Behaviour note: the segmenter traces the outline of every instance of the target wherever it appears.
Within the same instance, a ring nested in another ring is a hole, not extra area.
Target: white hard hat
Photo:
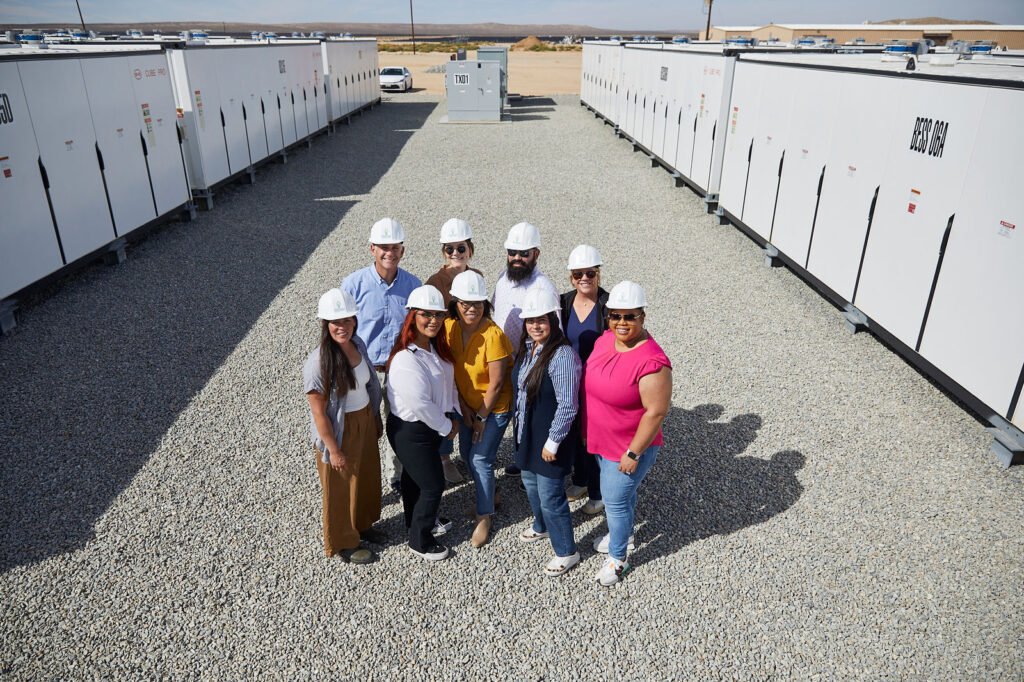
[[[550,290],[546,289],[533,289],[528,292],[524,299],[522,308],[519,314],[520,319],[524,319],[543,316],[550,312],[556,311],[560,309],[560,302],[557,294]]]
[[[408,309],[417,309],[429,311],[438,311],[442,312],[446,310],[443,297],[440,291],[432,285],[423,285],[413,290],[410,294],[405,307]]]
[[[645,292],[641,286],[631,281],[626,280],[615,285],[611,291],[606,306],[609,309],[634,309],[646,307],[647,303]]]
[[[535,226],[527,222],[520,222],[511,228],[504,246],[507,249],[526,250],[534,248],[539,248],[541,244],[539,232]]]
[[[568,260],[568,269],[571,270],[594,267],[602,265],[602,260],[598,250],[594,247],[585,244],[581,244],[574,248],[570,254]]]
[[[450,295],[462,301],[482,301],[487,300],[488,296],[484,279],[479,273],[469,270],[467,270],[457,275],[453,280],[450,291]]]
[[[451,218],[445,222],[441,228],[440,235],[440,243],[444,244],[469,240],[473,236],[470,226],[466,221],[456,218]]]
[[[355,316],[358,310],[355,300],[349,292],[337,288],[332,288],[321,296],[318,303],[318,318],[326,320],[335,320],[343,318]]]
[[[397,244],[405,241],[404,231],[400,223],[396,220],[392,218],[384,218],[375,222],[371,229],[369,240],[370,244]]]

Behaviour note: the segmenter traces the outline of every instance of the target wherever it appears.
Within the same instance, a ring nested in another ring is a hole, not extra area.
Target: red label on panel
[[[1015,225],[1005,221],[1000,221],[1000,225],[1005,228],[1011,229],[1015,229]]]
[[[911,213],[915,213],[916,208],[916,204],[912,203],[908,203],[908,212]]]

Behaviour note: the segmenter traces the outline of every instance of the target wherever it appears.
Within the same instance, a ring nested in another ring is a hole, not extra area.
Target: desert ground
[[[578,93],[580,88],[580,74],[583,51],[549,52],[531,52],[509,51],[509,92],[525,95],[546,95]],[[422,53],[414,55],[409,53],[379,52],[380,66],[405,66],[413,73],[414,90],[431,94],[444,95],[444,73],[427,73],[428,68],[449,61],[448,53]],[[467,54],[467,59],[475,59],[475,50]]]

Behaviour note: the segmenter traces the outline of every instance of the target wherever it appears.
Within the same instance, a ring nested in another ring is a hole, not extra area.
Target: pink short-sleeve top
[[[584,417],[588,451],[617,463],[629,447],[645,409],[640,398],[639,381],[643,376],[656,372],[662,367],[672,367],[669,358],[649,333],[647,341],[628,351],[622,352],[616,350],[614,332],[607,329],[596,342],[592,353],[586,363],[584,378]],[[651,445],[661,445],[663,440],[660,428]]]

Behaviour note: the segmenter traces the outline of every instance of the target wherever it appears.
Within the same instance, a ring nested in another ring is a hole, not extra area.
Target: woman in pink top
[[[626,280],[613,287],[607,303],[609,329],[598,339],[586,364],[584,384],[585,408],[585,429],[588,451],[598,455],[601,488],[604,499],[609,533],[594,542],[595,550],[610,556],[594,578],[604,586],[615,585],[629,569],[627,550],[633,548],[633,525],[638,486],[653,464],[662,441],[661,425],[669,409],[672,389],[671,363],[662,349],[644,328],[644,308],[647,304],[645,292],[638,284]]]

